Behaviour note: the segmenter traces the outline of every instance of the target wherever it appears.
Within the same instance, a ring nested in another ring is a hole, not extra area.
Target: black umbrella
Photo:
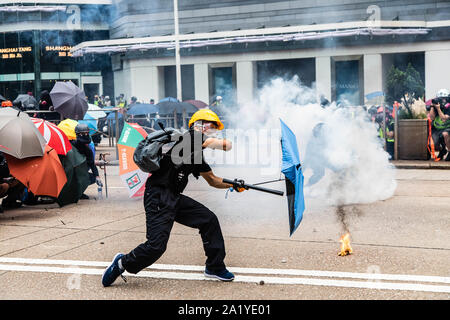
[[[189,114],[190,113],[194,113],[199,110],[193,105],[189,103],[183,102],[168,101],[164,101],[157,104],[155,105],[160,109],[159,113],[162,114],[173,114],[175,110],[176,112],[177,113],[182,114],[184,110]]]
[[[66,82],[56,82],[50,94],[55,110],[56,111],[65,117],[76,120],[82,120],[84,117],[88,109],[88,103],[86,99],[84,91],[82,90],[70,81]]]
[[[19,103],[23,104],[22,105],[22,109],[25,110],[34,110],[38,109],[38,103],[36,99],[34,97],[27,94],[19,94],[17,98],[13,101],[14,104]]]
[[[0,97],[0,103],[1,101],[5,101],[8,99],[4,98],[1,94]]]
[[[80,154],[76,148],[72,148],[65,156],[61,155],[59,157],[62,164],[66,173],[67,181],[60,193],[57,199],[57,203],[61,207],[65,205],[73,203],[77,203],[81,196],[90,184],[90,178],[86,161],[86,158],[81,154]]]
[[[127,115],[142,115],[153,114],[159,112],[159,109],[157,105],[151,104],[135,104],[128,110],[127,111]]]

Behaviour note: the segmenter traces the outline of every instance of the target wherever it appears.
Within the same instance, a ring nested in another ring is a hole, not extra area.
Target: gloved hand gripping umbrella
[[[285,176],[286,179],[281,179],[252,184],[246,184],[243,180],[233,179],[235,180],[223,179],[223,182],[232,184],[234,189],[245,188],[283,196],[285,194],[281,191],[261,187],[258,185],[285,180],[288,204],[289,223],[290,231],[290,237],[298,227],[301,221],[305,207],[303,191],[303,182],[304,180],[302,172],[296,137],[286,124],[280,119],[281,127],[282,166],[281,171]]]

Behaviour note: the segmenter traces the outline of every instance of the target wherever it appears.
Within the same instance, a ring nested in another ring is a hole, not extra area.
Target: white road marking
[[[251,283],[259,283],[262,281],[267,284],[307,285],[343,287],[354,288],[380,289],[393,290],[420,291],[442,293],[450,293],[450,286],[416,284],[408,283],[391,283],[381,282],[359,281],[336,280],[324,279],[302,278],[266,277],[250,276],[238,276],[235,277],[234,282]],[[0,264],[0,270],[7,271],[34,272],[72,274],[102,275],[103,269],[91,269],[85,268],[37,266],[11,265]],[[184,280],[220,281],[214,279],[206,278],[203,274],[199,273],[165,272],[142,271],[136,275],[125,272],[124,275],[131,276],[149,278]]]
[[[348,278],[374,280],[408,281],[417,282],[450,283],[450,277],[414,275],[392,274],[364,273],[343,272],[310,270],[286,269],[253,268],[233,267],[227,267],[232,272],[247,274],[277,275],[288,276],[304,276],[319,277],[342,278]],[[20,258],[0,257],[0,263],[32,264],[45,265],[53,265],[95,267],[105,267],[109,266],[111,262],[92,261],[68,260],[38,259]],[[183,265],[163,264],[154,264],[146,269],[158,270],[181,271],[199,271],[203,272],[204,266]]]

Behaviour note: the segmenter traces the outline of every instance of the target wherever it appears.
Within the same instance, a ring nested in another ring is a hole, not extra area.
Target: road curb
[[[437,162],[419,163],[397,163],[393,162],[392,164],[398,169],[433,169],[446,170],[450,170],[450,162],[444,163]]]

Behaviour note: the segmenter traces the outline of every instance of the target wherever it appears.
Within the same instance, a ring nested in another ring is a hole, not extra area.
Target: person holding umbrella
[[[38,103],[38,109],[44,111],[54,111],[54,107],[48,90],[43,90],[41,93],[40,99]],[[41,113],[37,112],[38,117],[48,121],[53,121],[58,120],[60,119],[60,115],[56,112]]]
[[[78,152],[85,156],[88,167],[91,171],[90,176],[90,184],[97,183],[98,186],[103,186],[101,179],[100,179],[98,170],[95,164],[95,160],[94,155],[92,150],[89,146],[91,139],[89,133],[90,130],[87,124],[79,123],[75,128],[76,140],[71,140],[72,146],[76,148]],[[81,196],[81,199],[89,199],[89,196],[83,193]]]
[[[23,192],[25,187],[18,180],[11,176],[6,159],[1,151],[0,153],[0,198],[4,198],[0,205],[0,213],[3,213],[3,208],[19,208],[22,204],[20,197]]]
[[[189,129],[173,147],[169,155],[163,158],[160,163],[160,169],[156,171],[147,179],[144,200],[144,204],[146,213],[147,241],[141,244],[127,254],[117,253],[113,259],[112,263],[104,272],[102,278],[103,287],[108,287],[125,271],[135,274],[157,261],[165,251],[174,221],[190,227],[199,229],[207,259],[204,273],[206,277],[215,278],[224,281],[230,281],[234,280],[234,275],[226,269],[224,262],[225,254],[225,246],[219,222],[215,214],[203,205],[182,193],[188,182],[188,175],[193,174],[197,179],[200,175],[207,181],[210,186],[221,189],[234,188],[237,192],[245,191],[242,187],[243,181],[237,181],[233,184],[224,183],[222,178],[215,176],[210,167],[203,158],[203,149],[207,147],[227,151],[231,149],[231,142],[225,139],[212,138],[207,136],[216,130],[222,130],[224,126],[218,116],[210,110],[204,109],[195,112],[189,122]],[[175,150],[184,143],[189,149],[183,148],[182,150],[192,150],[180,156],[183,160],[180,166]]]

